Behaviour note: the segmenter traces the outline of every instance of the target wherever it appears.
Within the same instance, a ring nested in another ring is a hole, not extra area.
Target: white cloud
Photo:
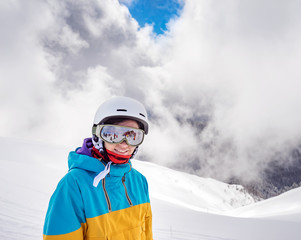
[[[140,0],[119,0],[120,3],[124,4],[129,7],[136,2]]]
[[[217,4],[210,1],[187,1],[182,16],[171,28],[170,38],[173,45],[171,61],[166,65],[173,80],[169,88],[170,92],[180,92],[186,106],[191,102],[198,103],[206,102],[205,106],[212,105],[209,114],[211,118],[210,124],[201,135],[200,144],[201,148],[200,161],[202,174],[214,172],[223,173],[227,176],[233,172],[240,174],[250,172],[256,174],[259,166],[263,165],[278,151],[287,150],[287,144],[298,144],[300,140],[301,127],[297,122],[301,121],[300,106],[301,98],[299,93],[300,85],[298,78],[300,74],[296,63],[300,61],[300,35],[298,30],[301,20],[296,11],[300,4],[294,1],[286,5],[269,1],[251,2],[228,1]],[[199,111],[203,111],[202,105],[198,107]]]
[[[0,80],[1,84],[0,93],[1,97],[0,108],[1,114],[0,127],[2,135],[18,136],[30,131],[35,125],[39,125],[41,121],[44,121],[45,116],[44,107],[50,104],[48,98],[51,90],[50,85],[54,79],[53,73],[50,71],[47,56],[39,44],[38,33],[48,25],[48,10],[42,2],[34,4],[32,0],[25,4],[17,4],[17,2],[13,2],[5,7],[0,9],[2,36],[0,42],[0,47],[1,51],[0,62],[1,66],[0,71]],[[40,21],[39,13],[44,17],[43,21]],[[32,14],[27,14],[28,10]]]
[[[148,159],[184,169],[192,167],[201,175],[228,177],[232,174],[245,175],[258,172],[276,151],[287,151],[293,143],[300,143],[301,124],[300,72],[298,65],[301,57],[300,38],[301,19],[297,10],[301,8],[298,0],[284,4],[280,1],[224,1],[220,2],[187,0],[180,17],[169,22],[169,31],[162,36],[153,36],[150,25],[140,29],[136,21],[131,17],[127,8],[116,0],[80,1],[45,1],[31,0],[24,4],[22,0],[0,5],[1,28],[3,32],[0,42],[1,83],[0,124],[1,135],[28,138],[76,147],[84,137],[90,136],[90,126],[95,110],[102,101],[112,95],[128,95],[143,101],[151,113],[151,130],[139,152],[139,157],[147,155]],[[206,121],[210,121],[205,130],[200,131]]]

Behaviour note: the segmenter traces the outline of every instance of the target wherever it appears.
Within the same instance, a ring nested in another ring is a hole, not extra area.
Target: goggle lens
[[[144,131],[140,129],[115,125],[98,125],[97,127],[96,134],[99,137],[103,140],[109,143],[120,143],[125,140],[127,144],[132,146],[136,146],[140,145],[143,141],[144,137]]]

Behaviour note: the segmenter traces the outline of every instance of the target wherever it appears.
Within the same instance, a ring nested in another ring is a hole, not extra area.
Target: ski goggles
[[[132,146],[136,146],[140,145],[143,141],[144,137],[144,131],[141,129],[134,128],[116,125],[97,125],[92,127],[92,133],[99,137],[104,141],[110,143],[117,144],[126,141],[127,144]]]

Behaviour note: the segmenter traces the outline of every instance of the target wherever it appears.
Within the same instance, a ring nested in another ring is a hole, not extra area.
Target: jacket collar
[[[82,169],[88,171],[97,173],[97,174],[105,170],[106,163],[90,156],[76,153],[76,151],[73,151],[69,153],[68,159],[68,163],[69,171],[72,169]],[[111,164],[110,169],[110,176],[117,176],[121,177],[128,172],[131,171],[132,165],[130,160],[128,163],[124,164]]]

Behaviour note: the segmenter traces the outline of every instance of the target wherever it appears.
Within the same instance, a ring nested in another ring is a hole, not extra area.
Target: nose
[[[119,145],[125,148],[129,146],[128,145],[126,141],[127,140],[123,140],[120,144],[119,142]]]

